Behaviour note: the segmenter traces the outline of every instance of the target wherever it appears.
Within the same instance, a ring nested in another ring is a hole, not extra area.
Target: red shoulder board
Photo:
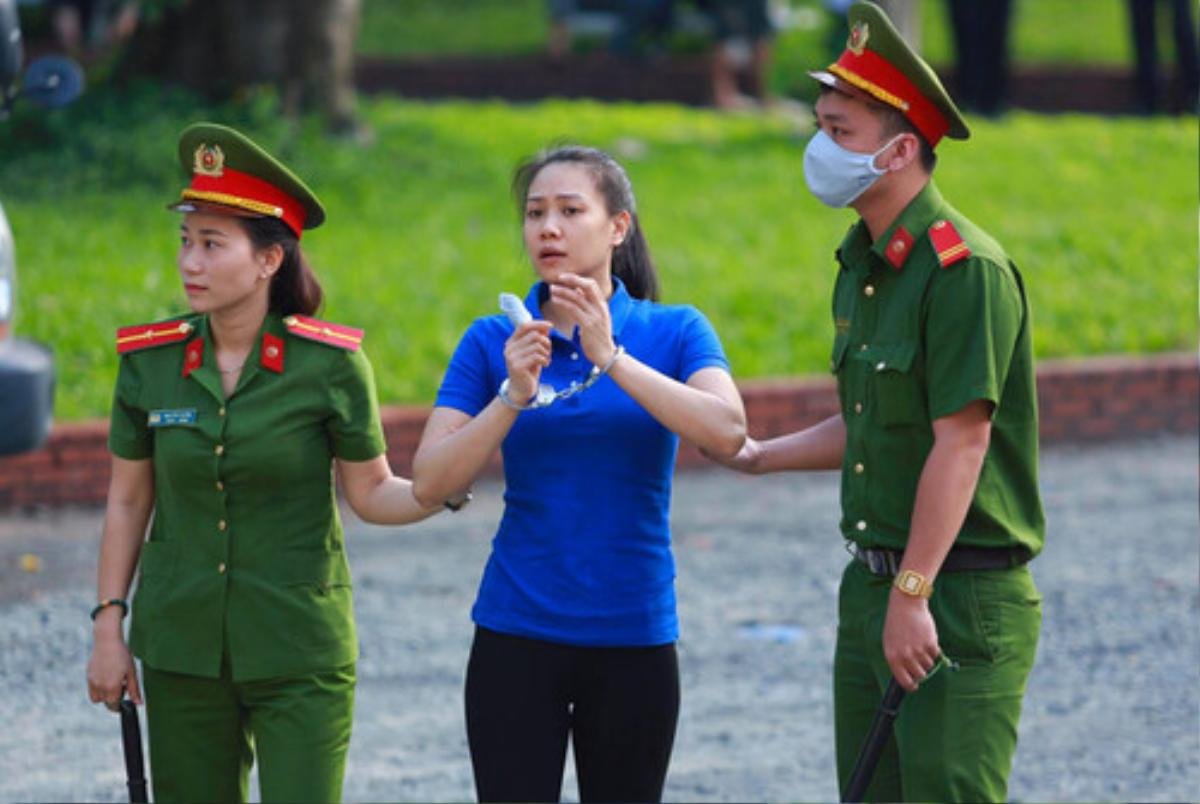
[[[304,338],[351,351],[357,351],[364,336],[364,330],[323,321],[305,316],[293,315],[284,318],[284,324],[291,334]]]
[[[946,268],[970,256],[971,251],[953,225],[948,220],[938,220],[929,228],[929,236],[942,268]]]
[[[118,329],[116,339],[117,352],[121,354],[182,341],[194,330],[194,325],[187,321],[170,321],[127,327]]]

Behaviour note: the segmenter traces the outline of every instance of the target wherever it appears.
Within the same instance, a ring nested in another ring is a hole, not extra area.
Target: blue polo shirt
[[[506,485],[504,511],[472,613],[475,623],[491,630],[560,643],[593,646],[641,646],[671,643],[678,635],[669,521],[670,490],[678,440],[607,376],[585,391],[541,409],[521,412],[502,444]],[[667,305],[632,298],[617,278],[609,304],[614,340],[639,361],[682,383],[703,367],[730,368],[718,338],[708,320],[694,307]],[[475,416],[491,402],[507,373],[502,350],[513,329],[504,315],[494,315],[474,321],[459,343],[439,390],[436,403]],[[551,364],[542,371],[542,381],[559,390],[585,380],[592,367],[578,341],[553,332]],[[539,281],[524,300],[534,319],[541,319],[540,303],[548,291]]]

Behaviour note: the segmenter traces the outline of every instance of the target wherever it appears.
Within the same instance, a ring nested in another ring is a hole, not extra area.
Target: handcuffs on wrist
[[[586,379],[582,383],[574,379],[564,390],[556,391],[546,383],[539,384],[537,393],[529,400],[522,404],[512,399],[509,395],[510,380],[505,378],[498,389],[498,395],[502,403],[513,410],[522,411],[547,407],[557,400],[568,398],[584,391],[594,385],[598,380],[609,372],[619,357],[625,353],[625,347],[618,345],[609,359],[603,367],[593,366]]]

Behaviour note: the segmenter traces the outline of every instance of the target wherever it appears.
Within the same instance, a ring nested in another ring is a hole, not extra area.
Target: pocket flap
[[[288,551],[280,569],[280,580],[287,584],[311,583],[321,586],[342,586],[349,585],[351,581],[348,565],[343,551],[308,550]]]
[[[909,343],[872,345],[860,352],[860,359],[869,363],[875,372],[895,371],[905,373],[911,370],[916,352],[916,343]]]

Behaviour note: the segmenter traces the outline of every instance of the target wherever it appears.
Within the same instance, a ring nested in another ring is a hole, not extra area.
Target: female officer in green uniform
[[[141,560],[129,643],[143,664],[154,794],[157,800],[245,801],[249,766],[257,753],[262,800],[339,800],[351,725],[357,651],[350,581],[330,464],[336,465],[343,491],[353,510],[366,521],[397,524],[418,520],[435,511],[416,503],[408,480],[393,476],[387,461],[370,366],[359,347],[362,331],[312,319],[323,294],[298,245],[301,233],[322,223],[325,211],[310,190],[285,167],[240,133],[215,124],[195,124],[182,132],[178,156],[192,180],[173,208],[183,212],[178,265],[192,315],[118,331],[120,362],[109,436],[113,467],[100,553],[93,653],[88,669],[89,697],[114,707],[124,693],[141,703],[135,667],[120,630],[131,576]],[[153,510],[149,541],[142,539]]]

